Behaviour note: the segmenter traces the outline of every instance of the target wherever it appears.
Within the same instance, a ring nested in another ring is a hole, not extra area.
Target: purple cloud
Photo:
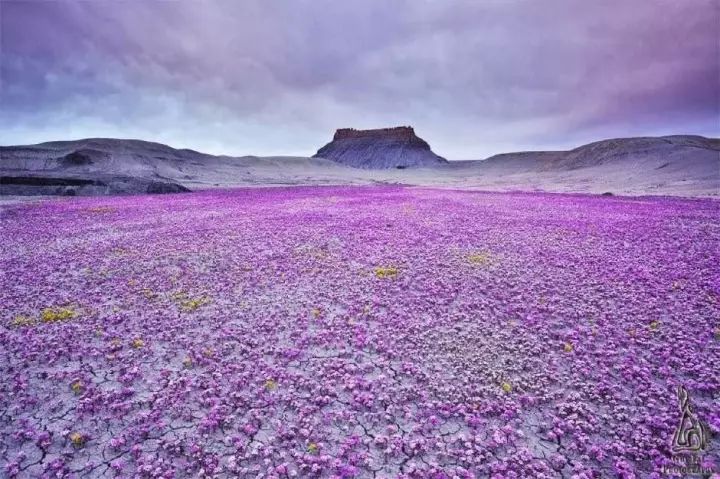
[[[336,126],[374,127],[409,123],[441,153],[452,159],[476,158],[500,151],[535,148],[559,148],[605,137],[681,133],[720,135],[720,53],[717,38],[720,13],[714,0],[582,3],[562,0],[493,2],[346,1],[236,2],[225,0],[162,2],[32,2],[11,0],[0,3],[1,40],[0,143],[7,144],[86,136],[138,137],[212,152],[236,154],[310,154],[329,139]]]

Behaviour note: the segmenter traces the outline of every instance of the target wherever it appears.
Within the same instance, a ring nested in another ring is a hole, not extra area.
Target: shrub
[[[97,206],[95,207],[91,207],[86,210],[87,211],[93,213],[107,213],[114,212],[115,208],[108,206]]]

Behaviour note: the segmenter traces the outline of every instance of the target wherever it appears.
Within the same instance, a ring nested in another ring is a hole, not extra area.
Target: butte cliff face
[[[411,168],[416,167],[430,167],[445,164],[447,160],[433,153],[428,143],[416,136],[412,127],[405,126],[401,127],[365,130],[358,130],[349,128],[336,130],[333,141],[322,147],[314,156],[331,160],[351,167],[369,169]]]

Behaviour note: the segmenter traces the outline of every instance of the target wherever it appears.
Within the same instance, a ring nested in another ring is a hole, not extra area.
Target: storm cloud
[[[100,136],[145,139],[213,153],[309,155],[329,140],[335,128],[410,125],[439,153],[451,159],[481,158],[502,151],[564,148],[607,137],[685,133],[717,136],[720,132],[720,46],[718,42],[719,9],[717,0],[676,0],[583,2],[566,0],[452,1],[385,0],[203,1],[0,1],[0,145]]]

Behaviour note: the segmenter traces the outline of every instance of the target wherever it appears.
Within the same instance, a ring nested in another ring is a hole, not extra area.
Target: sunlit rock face
[[[347,128],[337,130],[332,141],[320,149],[314,156],[331,160],[351,167],[369,169],[379,169],[425,167],[430,167],[448,163],[445,159],[435,154],[431,149],[428,143],[416,135],[412,127],[402,125],[402,127],[362,130]]]

